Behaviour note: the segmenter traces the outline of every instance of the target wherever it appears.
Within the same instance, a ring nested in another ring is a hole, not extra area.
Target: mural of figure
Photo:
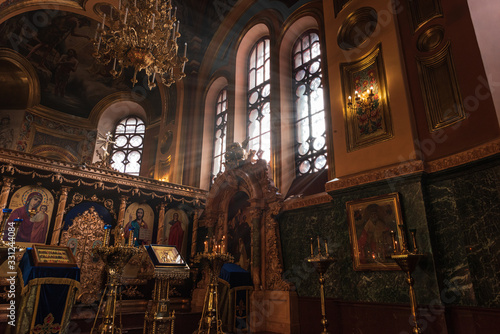
[[[168,224],[170,225],[170,232],[168,238],[167,244],[169,245],[176,246],[179,252],[182,250],[182,246],[184,235],[184,231],[182,226],[182,222],[179,220],[179,216],[178,213],[174,213],[172,219]]]
[[[238,250],[239,254],[239,259],[237,263],[241,268],[248,271],[249,269],[249,262],[245,246],[245,244],[242,238],[240,237],[238,242],[239,244]]]
[[[69,49],[66,54],[63,54],[60,58],[57,64],[54,77],[55,82],[55,86],[54,95],[64,97],[65,93],[66,86],[70,77],[70,72],[75,72],[78,66],[78,61],[76,51],[73,49]]]
[[[0,121],[0,148],[6,148],[10,149],[12,145],[13,139],[14,136],[12,127],[10,125],[10,118],[7,114],[6,116],[2,117]]]
[[[390,229],[383,218],[383,210],[378,204],[369,204],[364,211],[364,216],[365,222],[364,227],[358,240],[358,244],[360,249],[360,261],[365,264],[370,259],[371,261],[376,260],[385,260],[386,255],[390,253],[392,240],[390,236]]]
[[[251,229],[247,221],[247,217],[245,212],[240,208],[237,212],[235,216],[228,222],[228,251],[233,255],[236,260],[236,264],[248,271],[250,262],[248,256],[250,253]]]
[[[141,229],[148,230],[148,224],[143,220],[144,216],[144,209],[139,207],[136,211],[136,217],[133,221],[130,215],[130,220],[125,227],[125,238],[129,239],[130,235],[130,228],[134,229],[132,237],[134,238],[134,246],[147,245],[152,241],[150,240],[141,240],[140,235]]]
[[[48,209],[47,205],[40,205],[39,210],[31,219],[33,223],[33,227],[31,233],[31,242],[38,243],[44,243],[48,228],[49,222],[49,217],[47,214],[47,209]]]
[[[38,34],[35,38],[39,43],[32,48],[26,58],[29,59],[37,52],[41,52],[39,63],[40,67],[45,67],[45,59],[51,54],[53,50],[61,46],[65,41],[68,36],[85,38],[90,40],[89,36],[77,33],[76,30],[85,26],[90,26],[90,20],[82,17],[77,17],[73,15],[62,15],[54,18],[50,24],[44,28],[40,30]]]
[[[23,220],[19,228],[17,233],[16,242],[30,242],[34,223],[31,219],[30,212],[34,214],[42,202],[43,198],[42,194],[38,192],[33,192],[29,194],[23,206],[13,210],[9,217],[8,221],[14,221],[14,219],[21,219]],[[6,240],[7,234],[4,235],[4,240]],[[41,241],[44,242],[45,240]]]

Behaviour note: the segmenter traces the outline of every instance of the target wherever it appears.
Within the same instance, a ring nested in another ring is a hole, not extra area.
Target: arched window
[[[313,173],[327,168],[327,158],[326,133],[323,89],[321,67],[321,56],[319,36],[317,31],[313,30],[309,30],[301,35],[295,43],[293,47],[292,58],[292,69],[295,124],[295,163],[297,176]]]
[[[224,172],[224,164],[223,164],[225,160],[224,156],[226,148],[227,120],[227,89],[223,88],[218,95],[215,107],[215,120],[213,148],[213,153],[212,178],[212,184],[214,179],[220,172]]]
[[[114,142],[111,155],[111,166],[121,172],[133,175],[139,175],[142,155],[145,131],[145,124],[140,118],[133,116],[122,119],[116,126],[114,134]]]
[[[271,119],[270,118],[270,94],[271,90],[270,83],[270,38],[261,38],[253,47],[250,52],[248,67],[247,123],[247,138],[249,142],[248,149],[257,151],[257,156],[270,162],[271,137],[270,130]]]

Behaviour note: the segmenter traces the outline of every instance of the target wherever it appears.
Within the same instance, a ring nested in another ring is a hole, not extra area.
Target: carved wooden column
[[[252,226],[251,224],[252,241],[251,250],[252,262],[251,266],[252,276],[253,281],[255,290],[260,290],[262,287],[261,272],[262,264],[261,266],[262,258],[262,243],[261,228],[262,208],[254,207],[250,209],[251,218]]]
[[[3,178],[3,182],[0,197],[0,210],[2,210],[7,207],[7,203],[14,179],[15,178],[4,176]],[[0,213],[0,218],[3,222],[4,216],[3,218],[3,213]]]
[[[68,194],[72,187],[62,186],[60,191],[58,208],[55,220],[53,234],[52,233],[51,245],[58,245],[61,231],[62,227],[63,217],[65,212],[65,208]]]
[[[158,223],[157,244],[166,244],[164,236],[165,236],[165,228],[164,224],[165,216],[165,209],[166,205],[165,203],[161,203],[159,208],[158,221]]]
[[[197,242],[197,236],[199,221],[199,211],[201,211],[201,209],[195,209],[194,213],[193,222],[192,242],[191,251],[191,258],[194,258],[195,254],[196,256]],[[227,250],[227,246],[226,244],[226,248]]]

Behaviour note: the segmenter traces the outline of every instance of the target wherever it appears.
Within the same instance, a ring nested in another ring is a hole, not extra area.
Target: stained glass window
[[[111,155],[111,166],[121,172],[133,175],[139,175],[142,155],[145,131],[145,124],[140,118],[133,116],[122,119],[116,126],[113,140],[114,142]]]
[[[219,173],[224,172],[224,166],[225,158],[224,158],[226,147],[227,118],[227,89],[223,88],[218,95],[216,105],[215,107],[216,111],[214,133],[213,154],[212,177],[212,184],[214,179]]]
[[[295,118],[295,157],[296,171],[297,175],[302,175],[317,172],[327,167],[327,159],[326,132],[321,65],[321,54],[319,37],[317,31],[307,31],[298,38],[293,47],[292,62],[293,91]]]
[[[270,94],[271,90],[270,81],[270,42],[269,38],[263,38],[254,45],[250,53],[248,68],[248,84],[247,107],[247,138],[249,142],[248,146],[249,150],[255,150],[258,157],[265,159],[268,163],[270,160],[271,136],[270,127],[271,123],[270,114]]]

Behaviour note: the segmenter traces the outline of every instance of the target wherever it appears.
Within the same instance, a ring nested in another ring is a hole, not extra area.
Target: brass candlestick
[[[321,306],[321,312],[322,316],[321,323],[323,326],[323,330],[320,334],[330,334],[327,330],[328,325],[328,321],[326,317],[325,304],[325,295],[324,286],[325,280],[324,275],[330,265],[336,261],[334,258],[329,255],[327,241],[324,241],[325,247],[325,255],[323,255],[321,251],[321,246],[320,239],[318,236],[317,240],[318,244],[318,254],[314,254],[313,238],[311,238],[311,257],[307,258],[307,262],[312,263],[319,275],[320,290]]]
[[[409,292],[412,320],[412,334],[416,334],[423,333],[417,322],[417,301],[415,291],[413,287],[414,281],[412,274],[415,269],[417,264],[424,255],[417,253],[418,250],[416,242],[416,230],[411,230],[413,249],[411,253],[408,248],[404,232],[403,226],[399,224],[402,248],[401,250],[394,248],[394,253],[391,257],[399,266],[406,275],[406,282],[409,286]]]
[[[200,253],[195,256],[194,261],[208,268],[209,272],[209,285],[206,292],[204,302],[201,319],[200,320],[198,330],[194,333],[201,334],[210,334],[208,333],[225,334],[222,330],[222,322],[219,318],[217,291],[217,279],[220,271],[224,263],[229,262],[233,262],[233,257],[225,252],[221,252],[221,245],[214,244],[213,251],[209,253],[209,252]],[[205,246],[205,250],[209,249]]]
[[[120,246],[103,246],[94,248],[93,253],[99,255],[105,264],[108,272],[108,281],[101,300],[91,332],[91,334],[93,333],[101,308],[104,297],[106,297],[106,301],[104,311],[104,318],[102,323],[98,328],[97,333],[102,334],[109,334],[122,333],[121,322],[120,320],[120,326],[116,326],[114,322],[116,311],[116,305],[117,295],[121,298],[121,292],[118,294],[118,288],[120,285],[120,281],[124,266],[133,256],[139,253],[140,249],[133,247],[118,245]]]

